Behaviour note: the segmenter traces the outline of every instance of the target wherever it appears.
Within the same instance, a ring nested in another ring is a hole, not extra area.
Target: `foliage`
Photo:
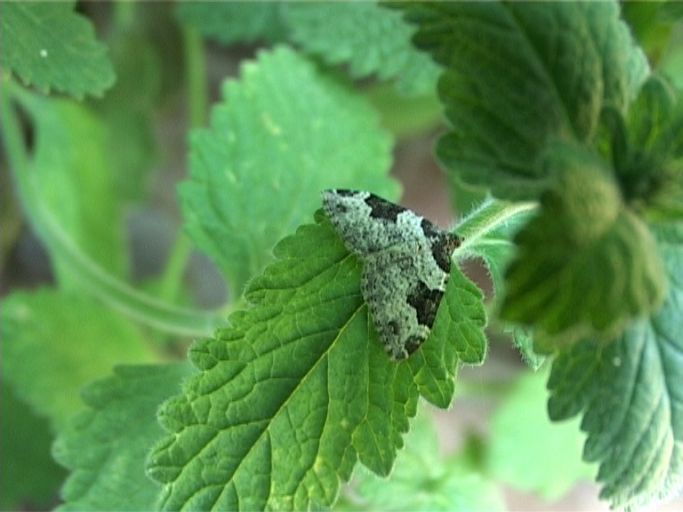
[[[593,471],[578,458],[595,464],[601,497],[617,507],[638,508],[674,496],[683,489],[683,344],[683,105],[680,88],[683,23],[676,5],[608,2],[521,3],[405,2],[396,3],[180,2],[176,4],[39,2],[0,4],[0,118],[4,151],[15,192],[0,221],[11,230],[0,253],[9,272],[1,304],[2,370],[0,508],[44,508],[55,504],[61,482],[61,509],[387,509],[502,510],[499,482],[554,500]],[[366,189],[395,202],[400,188],[389,174],[392,157],[436,128],[442,108],[448,125],[436,148],[453,204],[475,204],[449,229],[462,239],[451,255],[451,273],[428,339],[407,359],[394,363],[383,351],[361,293],[362,261],[349,252],[319,207],[322,188]],[[168,193],[149,186],[167,183],[178,152],[155,140],[171,126],[188,139],[188,175],[177,187],[184,230],[157,269],[155,291],[139,292],[137,253],[127,235],[129,208],[135,203],[152,212]],[[491,390],[496,394],[490,428],[450,455],[439,454],[439,443],[421,400],[448,409],[456,396]],[[480,366],[497,347],[488,347],[486,327],[503,331],[535,372],[455,387],[462,366]],[[185,273],[194,248],[212,259],[231,291],[229,301],[216,311],[199,310]],[[20,278],[19,210],[48,255],[55,279],[31,290]],[[472,260],[489,272],[493,300],[468,275]],[[223,68],[231,70],[211,106],[211,94]],[[177,106],[187,107],[188,129],[177,119]],[[563,426],[548,423],[580,416]]]

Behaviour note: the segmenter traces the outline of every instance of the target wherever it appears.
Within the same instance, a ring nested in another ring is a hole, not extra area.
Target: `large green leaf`
[[[145,462],[150,447],[163,436],[163,432],[156,419],[156,412],[161,402],[178,391],[182,379],[192,374],[189,364],[172,364],[164,366],[120,366],[115,368],[113,376],[98,381],[87,386],[83,392],[83,399],[88,409],[75,417],[61,432],[54,446],[54,453],[57,460],[72,471],[61,492],[65,503],[59,510],[153,510],[158,496],[160,486],[145,475]]]
[[[542,195],[540,212],[514,237],[518,247],[516,256],[507,268],[505,296],[501,305],[501,315],[504,319],[533,327],[536,349],[548,351],[585,336],[596,335],[606,338],[617,336],[630,318],[656,310],[661,305],[666,289],[666,277],[654,239],[646,224],[623,204],[616,183],[602,172],[600,162],[591,154],[582,154],[570,149],[566,152],[557,152],[565,160],[557,165],[566,169],[556,186]]]
[[[278,259],[250,283],[245,297],[253,306],[230,316],[230,326],[192,348],[191,359],[203,372],[185,385],[183,394],[167,403],[160,412],[163,425],[172,433],[150,456],[149,474],[165,484],[162,504],[165,509],[191,508],[212,509],[305,509],[332,505],[337,496],[341,481],[348,479],[357,460],[379,474],[388,475],[417,404],[418,390],[412,373],[428,372],[427,365],[457,365],[458,339],[447,338],[450,330],[436,325],[429,340],[410,358],[398,364],[387,357],[373,329],[360,293],[361,263],[347,251],[327,220],[318,216],[319,224],[302,226],[295,235],[284,239],[274,249]],[[429,344],[442,355],[440,360],[420,356]],[[440,308],[436,323],[449,321],[449,313]],[[420,384],[436,397],[439,391],[428,384]],[[447,296],[458,287],[456,278],[446,291]]]
[[[415,48],[410,41],[415,29],[401,19],[401,14],[382,7],[373,1],[361,2],[316,2],[288,3],[282,13],[290,29],[290,38],[308,52],[318,55],[329,64],[347,64],[352,77],[360,78],[375,75],[381,80],[394,79],[399,90],[410,93],[426,93],[434,90],[439,68],[429,57]]]
[[[271,258],[271,249],[277,241],[300,224],[319,204],[321,189],[339,187],[367,189],[389,198],[396,197],[397,187],[386,175],[390,162],[390,139],[379,127],[375,114],[364,102],[317,73],[312,65],[289,49],[282,47],[270,52],[261,52],[257,61],[244,64],[240,81],[228,81],[223,88],[224,102],[214,107],[210,129],[198,130],[191,135],[191,179],[181,185],[180,190],[187,230],[197,245],[216,261],[235,291],[240,292],[247,280],[257,274]]]
[[[491,187],[498,196],[522,198],[536,197],[553,178],[554,169],[543,164],[543,156],[548,143],[558,138],[578,142],[589,142],[595,133],[602,107],[608,104],[622,111],[634,96],[647,74],[647,63],[640,49],[633,44],[627,27],[619,18],[617,2],[429,2],[406,5],[407,17],[420,27],[414,39],[418,46],[429,52],[445,68],[439,84],[439,93],[453,130],[438,142],[438,155],[452,173],[457,173],[469,182]]]
[[[115,364],[152,361],[156,358],[139,331],[132,324],[91,300],[47,289],[34,292],[15,292],[3,300],[0,309],[0,332],[3,342],[2,372],[5,379],[13,385],[19,395],[37,411],[48,418],[54,426],[60,427],[82,406],[79,394],[81,387],[96,378],[106,375]]]
[[[0,64],[15,73],[26,83],[45,91],[53,89],[79,98],[86,94],[99,96],[114,83],[115,75],[105,46],[96,39],[93,27],[89,20],[74,12],[75,1],[61,2],[3,2],[0,6]]]
[[[24,196],[29,203],[23,205],[28,211],[38,207],[32,202],[38,202],[49,211],[53,218],[83,252],[112,274],[124,275],[127,269],[128,259],[123,232],[122,201],[116,186],[116,173],[112,160],[107,152],[107,126],[86,107],[66,100],[46,98],[25,91],[15,86],[12,90],[14,96],[29,114],[34,124],[35,136],[35,145],[26,180],[31,185],[31,193]],[[59,255],[53,255],[58,276],[64,285],[70,281],[69,273],[74,270],[65,265]]]
[[[646,505],[656,499],[674,495],[683,488],[683,327],[683,225],[658,229],[658,243],[669,274],[669,292],[663,307],[649,318],[636,321],[617,339],[609,343],[586,340],[561,353],[555,361],[548,386],[552,394],[549,403],[550,416],[556,420],[564,419],[583,412],[581,427],[589,435],[584,448],[584,459],[601,463],[598,479],[604,485],[600,495],[620,507]]]

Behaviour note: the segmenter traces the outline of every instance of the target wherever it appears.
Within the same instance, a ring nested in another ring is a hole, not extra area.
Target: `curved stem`
[[[460,221],[455,228],[456,233],[463,238],[461,245],[454,251],[453,256],[457,259],[459,255],[462,256],[467,254],[471,246],[480,238],[511,221],[518,216],[528,213],[537,208],[537,203],[533,202],[524,202],[514,203],[488,198],[478,207]]]
[[[209,335],[217,326],[225,323],[223,314],[174,307],[141,293],[107,273],[81,251],[57,222],[43,203],[35,197],[35,176],[30,172],[29,163],[15,111],[11,106],[9,78],[4,77],[0,94],[0,122],[11,174],[15,184],[19,200],[28,219],[34,229],[52,253],[57,254],[63,259],[82,288],[111,306],[145,324],[167,332],[180,335],[201,336]]]

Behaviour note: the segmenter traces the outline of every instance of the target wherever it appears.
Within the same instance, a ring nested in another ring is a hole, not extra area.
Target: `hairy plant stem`
[[[175,307],[138,291],[106,272],[79,249],[35,192],[37,176],[32,172],[15,110],[12,105],[12,91],[19,87],[4,75],[0,89],[0,123],[10,170],[22,208],[32,227],[52,254],[58,254],[72,272],[81,289],[101,300],[105,303],[144,324],[169,333],[186,336],[207,336],[218,326],[225,323],[223,314]]]

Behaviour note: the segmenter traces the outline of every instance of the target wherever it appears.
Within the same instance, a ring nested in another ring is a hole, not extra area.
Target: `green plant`
[[[496,482],[556,498],[578,479],[593,474],[580,460],[579,424],[550,425],[543,402],[552,421],[579,416],[584,460],[597,463],[601,496],[615,506],[633,508],[679,494],[683,486],[683,24],[678,4],[615,3],[86,3],[82,15],[72,3],[0,3],[2,137],[15,199],[3,190],[3,270],[24,217],[50,255],[55,282],[38,290],[13,290],[2,299],[2,466],[0,466],[0,507],[48,506],[61,484],[62,509],[500,509],[503,505]],[[368,190],[396,201],[399,185],[389,174],[394,139],[407,140],[439,125],[441,108],[448,120],[436,149],[454,204],[478,203],[450,229],[463,240],[453,253],[451,275],[428,340],[408,359],[393,362],[383,351],[360,291],[363,262],[348,251],[320,207],[320,191],[329,188]],[[154,143],[154,121],[182,94],[189,112],[189,176],[177,187],[184,225],[162,269],[148,283],[134,280],[124,222],[131,207],[150,198],[150,171],[169,150]],[[482,392],[499,403],[487,438],[470,434],[456,455],[440,455],[423,400],[444,408]],[[455,380],[463,365],[482,365],[489,343],[486,333],[505,332],[534,372],[480,386]],[[212,312],[199,307],[184,276],[193,247],[210,256],[230,287],[228,304]],[[205,38],[259,51],[242,61],[238,77],[223,83],[220,100],[210,107]],[[483,291],[459,267],[468,259],[481,261],[490,274],[495,298],[485,305]],[[105,22],[106,40],[96,37],[89,11]],[[189,363],[181,355],[190,338]]]

